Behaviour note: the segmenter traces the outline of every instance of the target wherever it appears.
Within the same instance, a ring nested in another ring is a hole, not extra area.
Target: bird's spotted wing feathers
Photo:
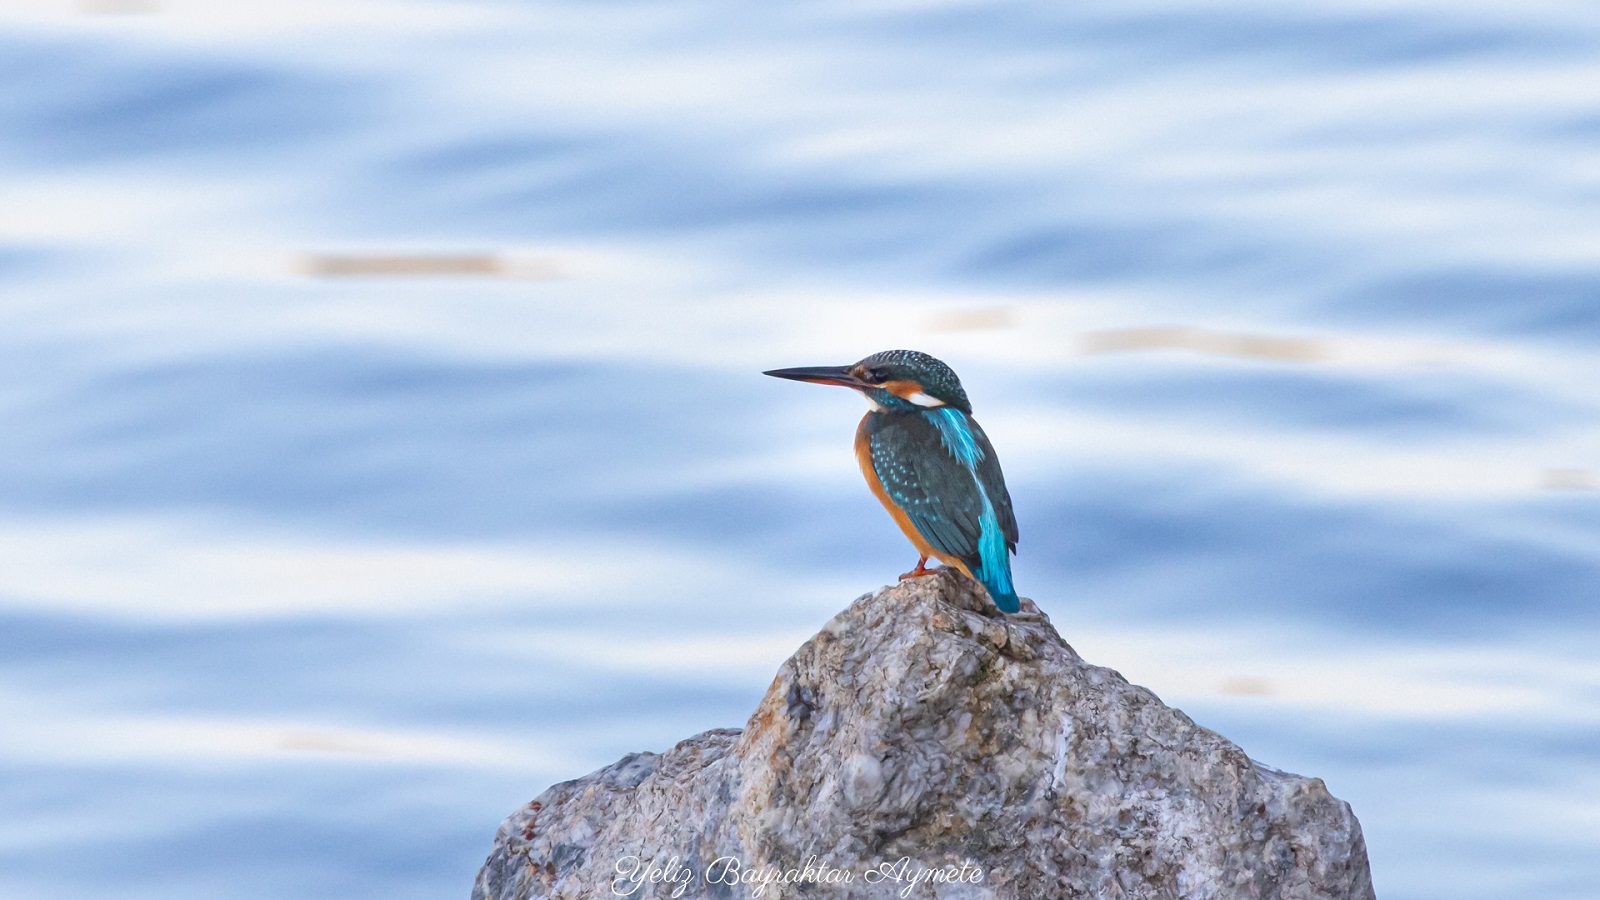
[[[869,434],[872,465],[884,489],[933,548],[967,562],[975,572],[982,566],[981,550],[985,493],[1001,527],[1008,550],[1013,549],[1018,535],[1010,503],[992,447],[978,425],[958,411],[931,410],[925,413],[880,416]],[[967,428],[965,433],[941,427],[934,415],[962,415]]]

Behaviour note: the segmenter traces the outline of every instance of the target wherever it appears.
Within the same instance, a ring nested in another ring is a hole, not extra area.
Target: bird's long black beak
[[[763,374],[780,378],[822,384],[840,385],[854,388],[861,387],[865,384],[851,374],[849,366],[823,366],[819,367],[798,367],[765,371]]]

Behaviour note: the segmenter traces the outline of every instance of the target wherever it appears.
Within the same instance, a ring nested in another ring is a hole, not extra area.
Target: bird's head
[[[852,365],[790,368],[767,371],[766,375],[794,380],[846,386],[860,392],[875,406],[888,411],[908,411],[949,406],[971,414],[970,403],[955,373],[943,362],[925,353],[908,350],[891,350],[873,354]]]

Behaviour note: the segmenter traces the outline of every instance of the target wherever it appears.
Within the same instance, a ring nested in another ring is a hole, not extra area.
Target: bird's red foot
[[[924,556],[919,559],[915,568],[911,571],[900,575],[899,580],[903,581],[913,578],[933,574],[939,570],[925,567],[928,557]]]

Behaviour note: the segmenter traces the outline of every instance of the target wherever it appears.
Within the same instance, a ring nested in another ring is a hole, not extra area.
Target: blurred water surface
[[[500,818],[550,783],[711,727],[740,725],[782,660],[839,607],[908,567],[910,551],[861,484],[848,446],[861,404],[849,394],[761,378],[760,368],[846,362],[891,346],[927,349],[956,366],[1006,464],[1023,535],[1016,577],[1087,658],[1119,669],[1274,766],[1322,776],[1362,817],[1381,897],[1591,898],[1600,879],[1600,391],[1600,8],[1581,2],[1096,3],[842,2],[756,6],[719,2],[16,2],[0,10],[0,873],[6,898],[464,897]]]

